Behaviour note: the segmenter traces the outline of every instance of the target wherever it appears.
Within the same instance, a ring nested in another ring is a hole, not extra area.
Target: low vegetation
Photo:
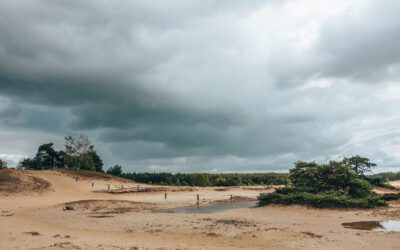
[[[382,172],[384,173],[380,173],[372,175],[371,177],[374,178],[380,179],[384,181],[393,181],[400,180],[400,172]]]
[[[19,194],[28,193],[43,193],[49,191],[51,188],[51,184],[47,181],[41,178],[36,177],[32,176],[25,172],[8,169],[4,169],[0,171],[0,194],[7,194],[5,195],[21,193]]]
[[[91,179],[104,180],[110,180],[114,178],[114,179],[117,178],[113,176],[102,172],[98,172],[86,170],[79,170],[71,169],[59,168],[61,169],[57,169],[57,171],[75,178],[76,177],[78,177],[80,179],[88,179],[93,180]]]
[[[189,174],[183,173],[174,174],[168,173],[121,173],[119,176],[133,180],[137,182],[154,184],[184,186],[228,186],[251,185],[285,185],[289,184],[289,175],[286,173],[255,173],[241,174],[237,173],[227,174],[220,174],[198,173]]]
[[[111,167],[105,172],[108,174],[116,176],[121,176],[122,174],[122,166],[119,165],[115,165]]]
[[[308,205],[321,208],[326,207],[342,207],[371,208],[385,205],[386,201],[378,197],[372,190],[372,185],[364,175],[369,169],[364,167],[360,172],[360,166],[368,166],[373,167],[374,165],[369,163],[369,159],[356,157],[361,161],[350,161],[346,158],[341,162],[331,161],[327,164],[318,164],[314,162],[309,162],[299,161],[295,163],[295,167],[290,170],[290,176],[291,186],[279,189],[274,193],[266,193],[262,194],[258,197],[259,205],[279,204],[283,204],[287,205],[291,204]],[[363,165],[366,161],[368,164]]]
[[[277,192],[268,194],[262,194],[258,197],[259,201],[259,205],[264,206],[264,205],[277,204],[292,205],[290,204],[307,205],[319,208],[333,208],[337,207],[346,208],[374,208],[374,207],[386,205],[385,200],[381,199],[375,195],[371,195],[366,197],[360,198],[355,198],[344,193],[338,192],[328,192],[316,193],[302,192],[294,190],[287,191],[277,190]]]

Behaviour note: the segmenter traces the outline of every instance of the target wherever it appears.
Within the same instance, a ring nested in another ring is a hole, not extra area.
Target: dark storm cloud
[[[395,1],[311,1],[306,4],[301,1],[224,1],[205,0],[175,1],[43,1],[5,1],[0,4],[0,117],[1,138],[19,140],[18,133],[26,133],[30,144],[45,142],[54,136],[59,143],[64,135],[71,133],[85,133],[90,135],[107,163],[122,163],[140,170],[211,171],[277,170],[289,168],[293,160],[304,159],[321,161],[356,153],[363,154],[393,166],[400,158],[395,152],[397,140],[385,140],[391,136],[398,139],[398,133],[382,134],[382,128],[392,129],[398,121],[397,110],[400,101],[396,96],[400,69],[398,49],[400,22],[396,12],[400,5]],[[11,150],[0,147],[11,160],[30,154],[25,150]],[[375,144],[382,148],[377,152],[370,146]]]

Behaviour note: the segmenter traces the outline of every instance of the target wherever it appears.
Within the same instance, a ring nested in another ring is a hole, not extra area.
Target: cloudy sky
[[[14,166],[21,158],[34,155],[39,144],[52,141],[59,150],[63,145],[63,136],[71,134],[85,134],[90,137],[106,165],[121,164],[126,171],[280,171],[290,169],[297,159],[321,161],[359,154],[368,157],[379,164],[378,171],[400,171],[400,0],[179,0],[65,1],[43,0],[0,0],[0,156]]]

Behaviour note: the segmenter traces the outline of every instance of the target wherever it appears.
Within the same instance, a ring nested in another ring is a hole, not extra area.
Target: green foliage
[[[46,143],[48,144],[43,144],[39,146],[35,158],[37,166],[40,166],[41,169],[49,169],[57,167],[62,167],[63,165],[63,154],[57,151],[53,148],[54,143]]]
[[[369,176],[372,178],[378,178],[382,180],[384,182],[389,181],[393,181],[400,180],[400,172],[382,172],[384,173],[380,173]]]
[[[299,161],[295,163],[295,168],[290,170],[290,177],[293,187],[300,191],[307,192],[313,192],[315,193],[329,191],[341,192],[346,193],[354,197],[364,197],[367,195],[371,194],[371,185],[365,180],[359,177],[356,172],[343,162],[330,161],[328,164],[319,165],[314,162],[305,162]]]
[[[65,162],[67,166],[72,168],[79,169],[83,167],[88,170],[92,170],[94,165],[90,156],[88,152],[94,151],[94,146],[90,142],[88,137],[83,135],[74,135],[65,137],[65,148],[66,160]]]
[[[115,165],[111,167],[105,172],[108,174],[110,174],[116,176],[121,176],[122,174],[122,167],[119,165]]]
[[[92,149],[94,150],[89,151],[88,154],[92,159],[94,166],[94,171],[101,172],[103,172],[103,162],[100,157],[97,153],[96,150]]]
[[[42,169],[47,169],[67,167],[78,169],[102,172],[103,162],[95,150],[93,145],[90,144],[88,137],[81,135],[69,136],[65,137],[65,150],[57,151],[53,148],[53,143],[49,143],[40,145],[34,158],[26,158],[19,162],[19,167],[39,170]]]
[[[400,200],[400,193],[384,193],[386,194],[381,194],[380,197],[380,199],[387,201]]]
[[[78,169],[82,170],[96,171],[94,170],[96,170],[94,162],[92,156],[88,154],[84,154],[81,159],[80,164],[79,162],[80,168]]]
[[[38,161],[34,158],[32,159],[30,158],[26,158],[22,160],[21,160],[18,165],[19,168],[34,169],[41,169],[39,163],[38,165]]]
[[[7,168],[7,162],[5,160],[1,159],[0,160],[0,169]]]
[[[328,164],[318,164],[314,162],[297,161],[293,169],[290,170],[290,179],[292,183],[291,187],[279,189],[274,193],[262,194],[258,197],[259,201],[259,205],[278,204],[291,204],[310,205],[316,207],[347,207],[368,208],[385,205],[385,201],[376,196],[372,191],[372,185],[366,180],[364,175],[360,175],[347,161],[336,162],[331,160]]]
[[[170,173],[125,173],[121,175],[126,178],[131,179],[137,182],[159,184],[163,183],[163,185],[192,186],[228,186],[251,185],[289,185],[289,175],[284,173],[252,173],[240,174],[236,173],[228,174],[190,173],[185,174],[183,173],[174,174]]]
[[[372,167],[378,166],[377,165],[377,164],[370,162],[370,159],[357,155],[349,158],[344,158],[342,162],[350,166],[356,173],[360,175],[364,175],[366,172],[370,172]]]
[[[349,208],[371,208],[379,206],[383,206],[387,203],[377,197],[372,195],[361,198],[354,198],[350,196],[343,193],[337,192],[330,192],[316,193],[302,192],[292,191],[294,192],[284,193],[277,192],[273,193],[264,193],[259,195],[258,198],[259,202],[257,203],[261,206],[272,204],[276,204],[291,205],[291,204],[308,205],[315,207],[322,208],[336,207]]]
[[[59,168],[64,166],[64,152],[62,151],[56,151],[53,147],[53,143],[47,143],[39,146],[36,154],[34,158],[30,159],[31,158],[22,159],[24,160],[20,161],[19,166],[20,167],[39,170],[44,169]]]
[[[362,176],[363,178],[364,179],[369,182],[372,186],[379,187],[381,187],[391,189],[395,189],[395,187],[391,186],[387,179],[386,178],[382,178],[371,176]]]

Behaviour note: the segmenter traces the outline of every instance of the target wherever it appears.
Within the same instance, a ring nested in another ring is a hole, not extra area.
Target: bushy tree
[[[7,162],[5,160],[1,159],[0,160],[0,169],[7,168]]]
[[[93,160],[90,154],[84,154],[81,159],[79,169],[82,170],[96,171],[95,165]]]
[[[103,172],[103,162],[100,157],[97,153],[96,150],[92,149],[94,150],[89,151],[88,154],[92,159],[94,167],[94,170],[98,172]]]
[[[371,194],[372,187],[367,181],[359,177],[359,176],[350,166],[343,162],[331,161],[327,164],[320,165],[313,162],[306,162],[300,161],[295,163],[295,167],[290,170],[290,178],[294,188],[301,191],[308,192],[314,192],[314,193],[330,191],[345,193],[353,197],[360,197]]]
[[[122,167],[119,165],[115,165],[111,167],[105,172],[108,174],[110,174],[116,176],[120,176],[122,173]]]
[[[45,169],[49,169],[57,167],[63,167],[64,163],[62,154],[61,154],[53,148],[54,143],[46,143],[48,144],[43,144],[39,146],[38,150],[35,157],[36,163],[40,168]]]
[[[289,177],[293,186],[300,189],[308,191],[313,191],[315,183],[321,181],[321,179],[318,175],[318,164],[314,162],[297,161],[294,168],[290,170],[290,177]]]
[[[259,195],[259,205],[278,204],[292,204],[311,205],[317,207],[355,207],[370,208],[378,206],[384,206],[386,202],[373,193],[371,184],[367,181],[363,175],[359,175],[347,161],[331,161],[327,164],[318,164],[314,162],[297,161],[293,169],[290,170],[290,179],[293,186],[278,189],[273,193],[266,193]]]
[[[36,154],[35,157],[31,159],[29,158],[24,159],[20,161],[19,166],[19,167],[33,169],[44,169],[59,168],[64,166],[64,153],[61,151],[56,151],[53,147],[54,143],[47,143],[39,146]]]
[[[34,157],[33,159],[29,158],[24,158],[26,159],[22,159],[19,163],[18,166],[19,168],[36,169],[41,169],[41,168],[36,159]]]

